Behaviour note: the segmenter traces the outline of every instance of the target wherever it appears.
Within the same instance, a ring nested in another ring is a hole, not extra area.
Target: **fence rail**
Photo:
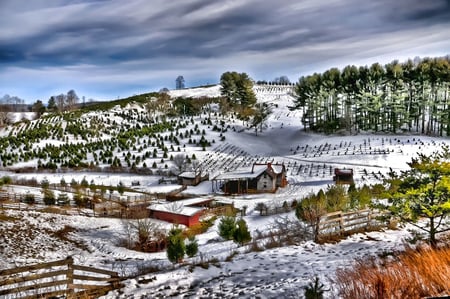
[[[383,213],[376,210],[366,209],[362,210],[350,212],[345,212],[339,211],[327,214],[321,218],[319,225],[319,235],[340,235],[354,231],[361,230],[368,230],[385,225],[377,218],[384,215]]]
[[[67,259],[51,262],[26,266],[10,269],[0,270],[0,298],[48,298],[58,296],[64,296],[68,299],[79,298],[95,298],[107,294],[109,291],[123,287],[121,280],[116,272],[78,265],[74,265],[73,258],[69,257]]]

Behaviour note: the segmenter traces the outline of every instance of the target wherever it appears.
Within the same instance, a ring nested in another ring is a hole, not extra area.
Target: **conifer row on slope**
[[[403,132],[443,136],[450,136],[450,56],[439,58],[418,58],[401,63],[395,60],[385,65],[374,63],[370,66],[362,66],[348,65],[341,70],[337,68],[331,68],[322,73],[315,73],[309,76],[301,77],[295,87],[296,101],[291,109],[300,109],[304,111],[303,121],[306,129],[321,132],[332,133],[343,130],[353,133],[361,131],[386,132],[396,133]]]

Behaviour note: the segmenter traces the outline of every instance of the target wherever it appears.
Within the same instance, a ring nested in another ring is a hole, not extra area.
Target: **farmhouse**
[[[262,163],[264,164],[254,163],[252,166],[251,170],[244,169],[217,175],[212,181],[213,187],[213,191],[218,190],[220,187],[224,193],[229,194],[256,193],[271,192],[275,192],[278,187],[284,187],[287,185],[286,170],[284,164]]]

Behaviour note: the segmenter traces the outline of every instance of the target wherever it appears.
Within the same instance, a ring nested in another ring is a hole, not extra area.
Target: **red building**
[[[170,204],[155,204],[157,205],[152,205],[148,208],[150,211],[150,217],[161,220],[176,224],[180,224],[184,225],[188,227],[199,223],[199,219],[202,214],[204,209],[199,207],[182,207],[177,210],[171,210]]]
[[[176,224],[181,224],[189,227],[196,224],[200,223],[200,218],[205,210],[211,203],[214,200],[211,198],[193,198],[189,199],[164,203],[154,204],[148,207],[150,213],[150,217],[161,220]]]

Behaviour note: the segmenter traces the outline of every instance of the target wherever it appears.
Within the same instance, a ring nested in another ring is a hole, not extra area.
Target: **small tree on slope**
[[[235,229],[233,234],[233,238],[235,242],[242,246],[246,243],[250,241],[252,239],[246,223],[244,219],[240,218],[236,223],[236,229]]]
[[[430,155],[420,154],[408,164],[410,169],[398,175],[392,172],[387,182],[389,183],[390,205],[384,206],[390,211],[393,216],[397,216],[403,221],[410,223],[428,234],[430,244],[434,247],[437,245],[437,234],[450,230],[445,224],[446,218],[450,213],[450,154],[449,147],[444,146],[440,152],[435,152]],[[417,224],[417,220],[426,218],[428,222],[424,225]]]
[[[226,240],[233,240],[234,231],[236,230],[236,221],[235,217],[230,216],[226,216],[222,218],[221,219],[218,228],[218,232],[219,236],[220,236]]]
[[[182,261],[185,254],[186,249],[184,241],[184,238],[182,234],[182,230],[178,228],[172,228],[169,232],[168,238],[167,241],[167,256],[169,260],[170,261],[175,264],[175,263],[179,263]]]
[[[186,245],[186,254],[188,257],[192,257],[196,255],[198,252],[198,243],[194,236],[188,238],[188,242]]]

